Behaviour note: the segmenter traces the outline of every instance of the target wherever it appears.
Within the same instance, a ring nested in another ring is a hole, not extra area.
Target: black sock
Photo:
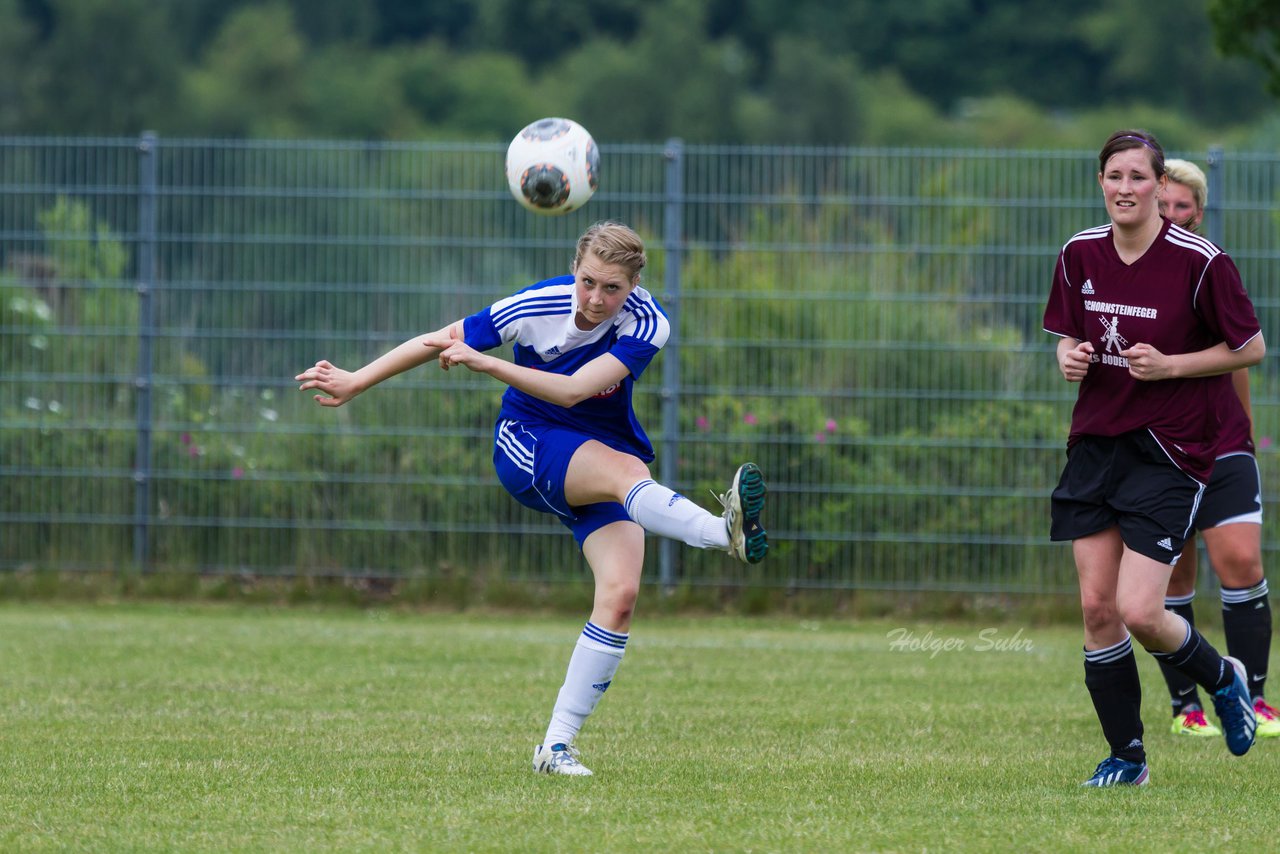
[[[1272,636],[1272,615],[1269,603],[1267,583],[1265,579],[1257,585],[1242,589],[1223,588],[1221,592],[1224,633],[1230,655],[1240,660],[1244,665],[1248,674],[1250,692],[1253,697],[1263,696],[1269,661],[1269,652]]]
[[[1162,662],[1168,662],[1171,666],[1192,679],[1211,693],[1230,685],[1235,676],[1233,669],[1204,637],[1192,626],[1188,623],[1186,640],[1178,649],[1170,653],[1152,652],[1153,657]]]
[[[1085,684],[1089,691],[1105,737],[1110,747],[1112,755],[1128,761],[1140,763],[1145,762],[1145,752],[1142,741],[1143,729],[1140,710],[1141,702],[1141,688],[1138,670],[1130,639],[1126,639],[1120,643],[1100,650],[1085,650]]]
[[[1171,701],[1172,713],[1175,717],[1191,710],[1191,707],[1203,708],[1194,680],[1170,665],[1167,661],[1157,657],[1156,659],[1168,688]],[[1194,626],[1193,593],[1185,597],[1170,597],[1165,600],[1166,608],[1183,617],[1190,625]]]

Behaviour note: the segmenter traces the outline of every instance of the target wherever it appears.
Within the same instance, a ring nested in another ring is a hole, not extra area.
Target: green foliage
[[[369,55],[358,48],[346,44],[316,51],[309,59],[306,72],[302,77],[303,92],[299,96],[300,124],[308,134],[334,138],[375,139],[387,136],[408,139],[423,136],[423,117],[408,106],[401,80],[403,65],[397,56],[390,54]]]
[[[307,46],[295,27],[292,12],[285,3],[278,1],[258,6],[242,6],[227,19],[204,51],[203,63],[189,72],[184,85],[184,99],[188,120],[204,132],[216,136],[298,136],[307,132],[302,123],[303,95],[306,83],[303,67]]]
[[[23,61],[15,79],[26,82],[23,128],[46,134],[69,133],[133,134],[161,118],[178,103],[177,72],[181,64],[165,14],[156,14],[149,0],[49,0],[54,25],[43,42],[29,41],[19,44]]]
[[[1225,0],[1210,4],[1218,45],[1232,57],[1216,56],[1201,0],[1169,0],[1156,13],[1143,0],[1089,0],[1069,6],[1047,0],[1000,0],[975,9],[954,0],[893,4],[863,0],[763,0],[746,4],[703,0],[614,0],[452,0],[427,4],[396,0],[354,4],[340,0],[165,0],[0,0],[0,133],[134,134],[149,128],[173,136],[507,139],[527,121],[544,115],[573,114],[605,142],[659,141],[674,135],[695,142],[877,145],[934,144],[1069,147],[1082,136],[1074,125],[1099,112],[1166,109],[1169,123],[1190,128],[1182,147],[1198,146],[1263,119],[1272,105],[1263,87],[1276,55],[1273,3]]]
[[[64,278],[85,281],[117,280],[124,271],[127,260],[126,252],[105,223],[97,222],[86,204],[60,197],[54,207],[38,215],[37,219],[46,240],[51,243],[49,258],[55,266],[58,275]]]
[[[1209,0],[1208,14],[1213,26],[1214,41],[1221,52],[1227,55],[1244,57],[1261,67],[1266,76],[1268,92],[1280,98],[1280,4],[1273,0]]]
[[[833,54],[822,50],[816,39],[783,36],[774,43],[771,71],[763,84],[764,112],[759,116],[760,126],[746,129],[750,138],[770,143],[798,145],[843,145],[864,138],[863,98],[866,92],[857,58],[851,53]]]
[[[31,258],[45,278],[39,283],[26,283],[12,276],[0,278],[0,325],[17,329],[17,333],[0,336],[0,359],[7,373],[33,376],[49,373],[82,373],[95,378],[84,382],[83,403],[102,407],[104,413],[117,413],[124,409],[118,389],[108,379],[133,368],[136,350],[137,300],[133,282],[124,278],[129,257],[120,239],[80,201],[60,196],[52,207],[36,216],[46,253]],[[35,417],[57,421],[85,415],[72,412],[66,401],[53,401],[36,380],[4,386],[5,394],[0,400],[0,413],[17,420]],[[58,328],[64,325],[97,329],[100,335],[62,335]],[[27,459],[30,451],[16,449],[4,459]]]
[[[734,101],[747,69],[731,42],[708,41],[702,34],[703,4],[695,0],[669,0],[646,8],[636,39],[626,44],[599,39],[568,55],[561,69],[547,75],[547,85],[564,86],[569,95],[565,102],[573,115],[581,116],[599,139],[662,139],[676,135],[692,141],[713,142],[737,135],[734,118]]]
[[[1265,75],[1246,61],[1233,55],[1220,37],[1215,51],[1214,34],[1225,35],[1232,28],[1215,9],[1231,4],[1231,0],[1217,4],[1203,0],[1165,0],[1154,15],[1152,5],[1144,0],[1120,0],[1092,12],[1081,23],[1088,45],[1108,59],[1097,82],[1104,90],[1134,92],[1127,100],[1140,103],[1137,93],[1152,91],[1165,93],[1160,103],[1176,114],[1178,121],[1223,126],[1237,124],[1242,114],[1260,114],[1274,105],[1264,90]],[[1236,39],[1260,45],[1262,36],[1250,22],[1240,21],[1235,24]],[[1213,26],[1205,25],[1206,9]],[[1147,56],[1159,57],[1157,62],[1146,61]]]
[[[33,82],[25,66],[31,54],[35,40],[36,28],[22,15],[21,0],[0,0],[0,133],[13,133],[22,129],[24,124],[24,112],[32,107],[32,95],[29,90]]]

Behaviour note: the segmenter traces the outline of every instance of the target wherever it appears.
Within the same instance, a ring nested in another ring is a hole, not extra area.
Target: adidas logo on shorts
[[[1168,536],[1156,542],[1158,543],[1155,544],[1169,551],[1173,551],[1173,547],[1171,539]]]

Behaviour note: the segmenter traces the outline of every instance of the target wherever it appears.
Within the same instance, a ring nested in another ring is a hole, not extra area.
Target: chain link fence
[[[769,479],[770,558],[756,567],[651,538],[646,578],[660,584],[1046,593],[1075,587],[1069,548],[1047,542],[1048,496],[1060,469],[1074,388],[1059,380],[1041,315],[1056,252],[1073,232],[1104,221],[1093,152],[603,145],[603,188],[586,208],[558,219],[527,214],[506,193],[500,145],[141,139],[0,139],[0,569],[116,569],[286,576],[477,577],[552,582],[583,578],[586,566],[562,526],[509,500],[491,471],[491,429],[502,387],[487,377],[428,366],[395,378],[339,410],[317,408],[291,377],[321,357],[352,369],[416,334],[438,328],[536,280],[567,272],[577,235],[595,219],[624,220],[645,236],[651,255],[644,282],[673,316],[674,338],[638,385],[638,411],[658,449],[654,475],[709,507],[740,461],[757,461]],[[1210,174],[1209,234],[1238,262],[1270,340],[1276,341],[1276,217],[1280,156],[1184,151]],[[1273,355],[1253,373],[1253,408],[1266,500],[1275,495],[1276,377]],[[1278,548],[1270,516],[1263,538],[1268,560]]]

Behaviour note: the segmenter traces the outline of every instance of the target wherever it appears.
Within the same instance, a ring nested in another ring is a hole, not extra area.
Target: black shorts
[[[1253,455],[1244,452],[1218,458],[1195,518],[1195,529],[1204,530],[1225,524],[1240,523],[1262,524],[1261,482],[1257,462]]]
[[[1169,566],[1177,562],[1190,531],[1205,486],[1178,468],[1149,433],[1142,429],[1114,437],[1085,436],[1068,451],[1068,459],[1051,501],[1051,539],[1058,541],[1079,539],[1118,525],[1125,545],[1132,550]]]

